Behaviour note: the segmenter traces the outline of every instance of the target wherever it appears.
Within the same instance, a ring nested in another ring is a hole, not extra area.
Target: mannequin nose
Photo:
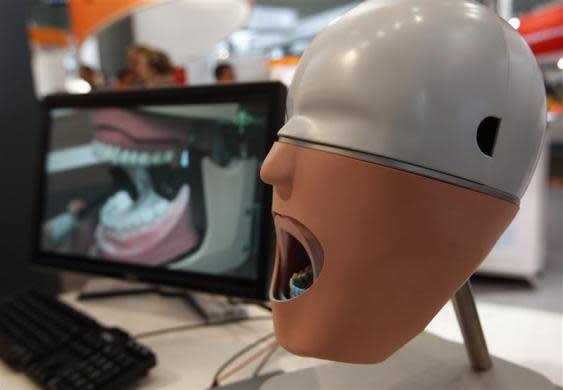
[[[261,168],[260,176],[264,182],[273,186],[274,190],[282,199],[286,200],[290,197],[292,189],[293,176],[295,161],[293,154],[278,143],[275,143],[266,158]]]

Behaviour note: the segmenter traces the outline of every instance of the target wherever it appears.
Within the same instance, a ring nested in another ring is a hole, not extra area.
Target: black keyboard
[[[141,345],[120,329],[104,327],[91,318],[57,299],[34,292],[27,292],[0,303],[0,358],[16,369],[24,372],[43,388],[51,390],[62,390],[79,389],[83,390],[106,389],[118,389],[128,386],[141,377],[146,375],[150,369],[156,365],[156,357],[149,349]]]

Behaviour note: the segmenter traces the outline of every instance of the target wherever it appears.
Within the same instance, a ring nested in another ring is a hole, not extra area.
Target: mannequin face
[[[420,332],[471,274],[489,251],[518,209],[512,204],[487,195],[414,174],[337,154],[278,141],[265,160],[261,173],[262,180],[274,186],[273,209],[278,243],[271,293],[276,335],[282,347],[296,354],[352,363],[371,363],[383,360]],[[292,276],[312,264],[315,282],[299,296],[291,297],[291,290],[287,285]]]

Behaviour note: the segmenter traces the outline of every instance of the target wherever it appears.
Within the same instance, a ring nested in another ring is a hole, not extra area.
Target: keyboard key
[[[154,354],[147,348],[137,343],[125,331],[115,328],[105,328],[92,319],[77,311],[62,302],[47,296],[34,293],[26,293],[0,303],[0,358],[17,368],[21,369],[42,387],[49,390],[79,389],[83,390],[112,389],[112,382],[119,383],[119,388],[128,385],[152,368],[157,363]]]

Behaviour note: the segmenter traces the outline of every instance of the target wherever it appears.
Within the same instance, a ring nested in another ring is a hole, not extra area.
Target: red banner
[[[563,4],[558,4],[538,11],[520,16],[520,26],[518,30],[530,46],[536,57],[556,59],[563,56]]]

